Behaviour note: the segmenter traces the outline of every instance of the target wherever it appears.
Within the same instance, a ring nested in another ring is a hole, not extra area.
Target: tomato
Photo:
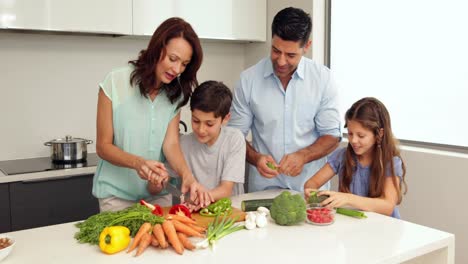
[[[327,224],[332,223],[334,219],[334,215],[331,209],[327,208],[310,208],[312,209],[307,209],[307,218],[310,222],[314,223],[323,224]]]

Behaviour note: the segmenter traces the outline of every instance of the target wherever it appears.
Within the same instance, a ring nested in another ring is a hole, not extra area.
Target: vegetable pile
[[[126,227],[130,230],[131,236],[134,236],[143,223],[148,222],[153,225],[164,221],[164,218],[154,214],[145,206],[138,204],[136,204],[124,210],[113,212],[103,212],[92,216],[82,222],[77,223],[76,226],[80,229],[74,236],[79,243],[89,243],[95,245],[99,245],[99,238],[100,234],[104,229],[106,227],[117,225]]]
[[[289,191],[284,191],[274,199],[272,205],[270,209],[271,216],[277,224],[282,225],[292,225],[296,224],[305,220],[306,216],[306,205],[304,200],[300,194],[296,194],[292,195]]]
[[[182,255],[185,249],[193,250],[196,248],[188,238],[192,236],[199,237],[204,237],[203,232],[205,232],[205,228],[197,225],[196,221],[183,215],[175,215],[169,214],[165,216],[165,220],[162,224],[158,223],[154,225],[148,222],[143,223],[139,229],[126,253],[131,252],[136,249],[137,249],[135,256],[139,256],[150,246],[163,249],[167,249],[170,245],[177,253]]]

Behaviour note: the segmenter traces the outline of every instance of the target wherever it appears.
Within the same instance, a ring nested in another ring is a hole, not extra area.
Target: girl
[[[304,187],[306,200],[311,191],[319,188],[332,178],[335,174],[339,174],[339,192],[329,191],[321,191],[318,195],[330,195],[322,204],[330,208],[334,208],[346,206],[355,208],[365,211],[370,211],[391,216],[397,218],[401,218],[397,206],[402,200],[402,186],[406,193],[405,172],[405,165],[401,158],[396,139],[394,138],[391,128],[390,116],[385,106],[377,98],[368,97],[357,101],[345,114],[345,125],[348,129],[348,138],[349,142],[346,148],[337,149],[330,157],[326,165],[305,183]]]
[[[93,182],[93,195],[99,199],[101,211],[118,210],[128,207],[140,199],[146,199],[151,203],[158,203],[162,205],[171,205],[171,196],[161,190],[168,179],[168,174],[163,164],[166,159],[182,179],[182,192],[190,190],[193,197],[207,192],[195,180],[186,163],[180,149],[178,128],[180,117],[180,108],[187,103],[193,89],[198,84],[196,74],[201,65],[203,55],[199,39],[189,23],[179,18],[169,18],[156,29],[146,49],[141,51],[137,59],[130,61],[128,65],[112,70],[99,85],[97,116],[97,131],[96,150],[101,160],[98,165]],[[160,195],[153,196],[147,190],[147,181],[153,181]]]

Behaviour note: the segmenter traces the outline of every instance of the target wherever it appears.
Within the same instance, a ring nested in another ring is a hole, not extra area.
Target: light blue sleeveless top
[[[124,67],[112,70],[99,85],[106,95],[112,102],[114,138],[114,145],[126,152],[137,155],[149,160],[165,161],[162,146],[168,125],[178,112],[177,105],[179,101],[172,104],[167,97],[166,93],[162,92],[152,101],[148,98],[143,97],[140,93],[139,88],[130,86],[130,75],[134,68],[131,65]],[[112,196],[128,200],[137,200],[149,197],[150,195],[147,190],[147,182],[139,177],[135,170],[116,166],[102,159],[98,164],[93,183],[93,195],[98,198],[106,198]],[[160,195],[167,194],[162,192]]]

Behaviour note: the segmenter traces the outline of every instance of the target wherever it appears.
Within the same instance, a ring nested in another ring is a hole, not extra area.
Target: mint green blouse
[[[114,139],[113,144],[126,152],[137,155],[149,160],[166,161],[161,147],[170,121],[178,114],[177,103],[171,104],[164,91],[157,95],[154,101],[142,96],[138,88],[130,85],[130,75],[134,68],[132,65],[112,70],[99,85],[106,95],[112,102]],[[135,170],[116,166],[104,160],[99,160],[93,182],[93,195],[98,198],[106,198],[112,196],[128,200],[139,200],[150,196],[147,190],[147,182],[139,177]]]

